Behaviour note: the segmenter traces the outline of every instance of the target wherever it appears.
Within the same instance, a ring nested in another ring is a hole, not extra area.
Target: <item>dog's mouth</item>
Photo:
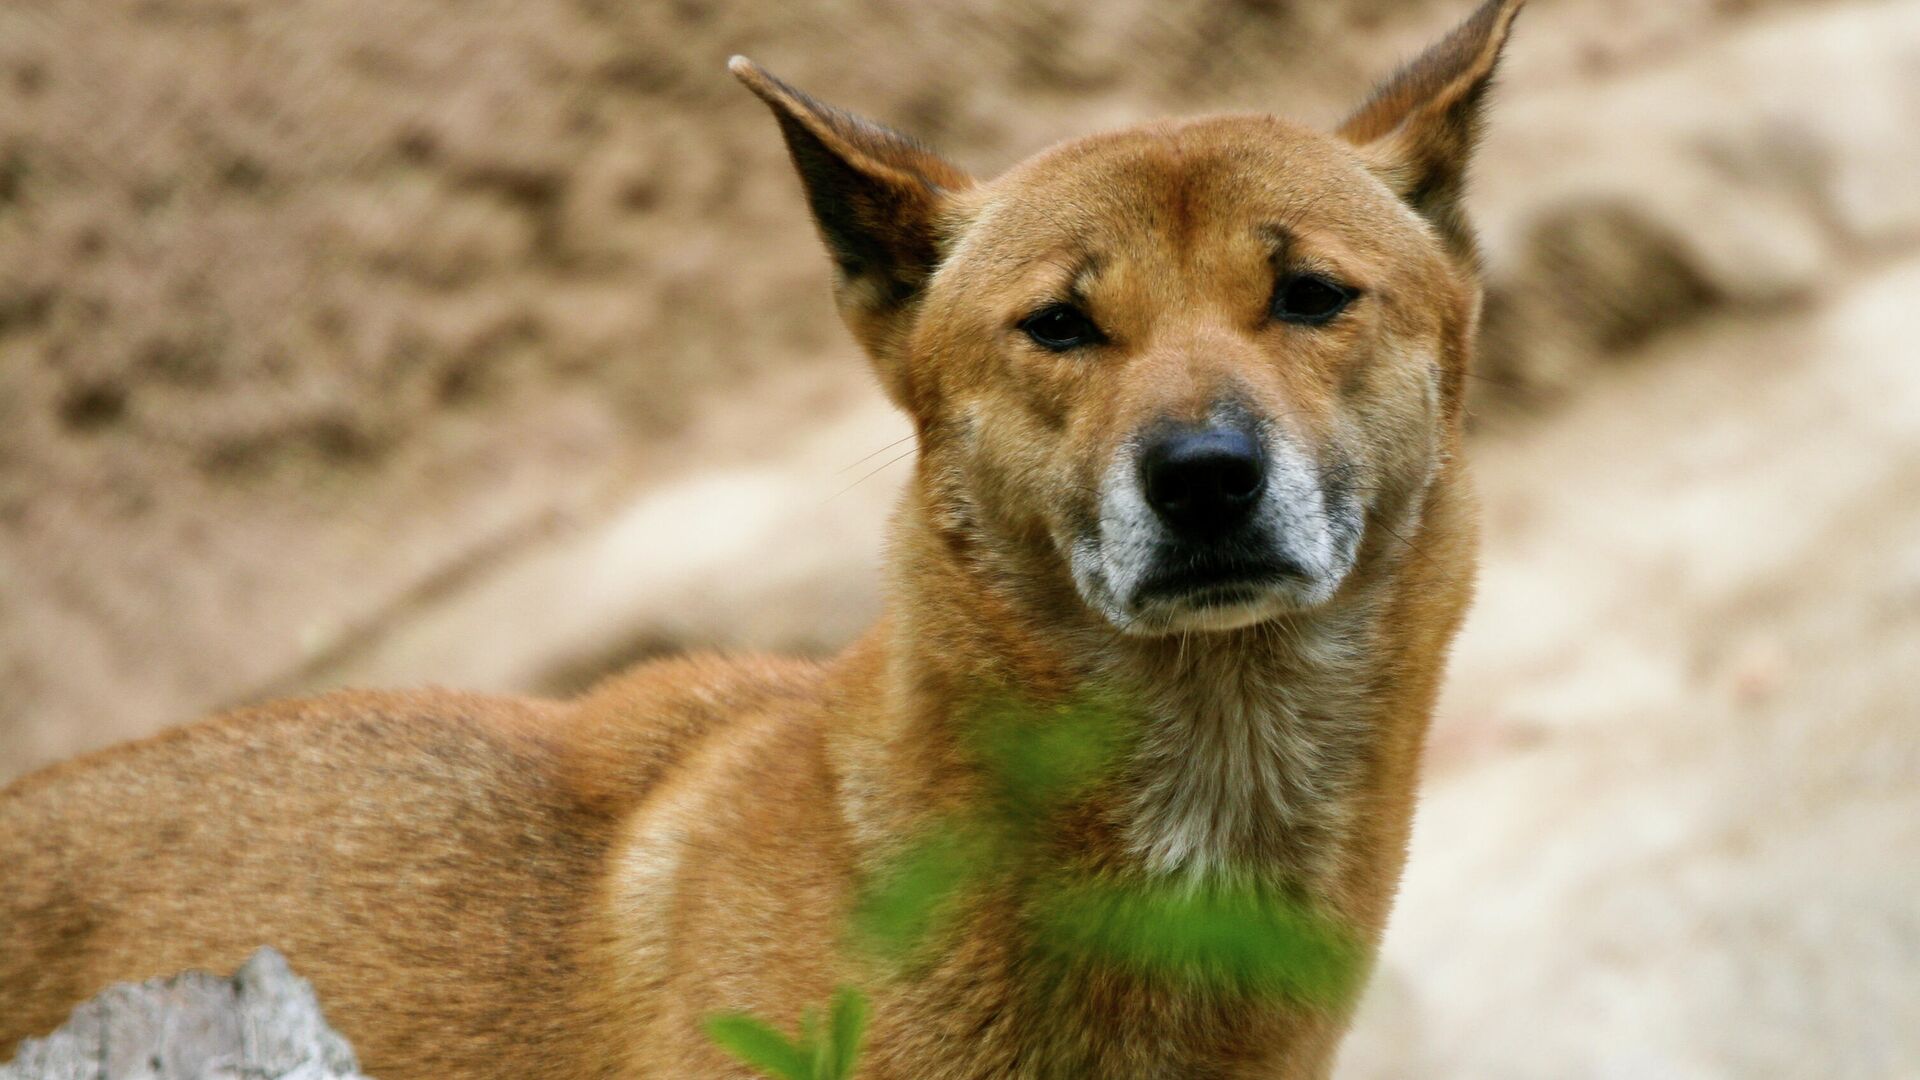
[[[1296,565],[1277,558],[1183,558],[1150,574],[1130,597],[1131,632],[1151,633],[1185,629],[1230,630],[1260,622],[1301,606],[1301,594],[1310,586],[1309,575]]]
[[[1246,603],[1306,577],[1299,568],[1275,559],[1187,559],[1151,574],[1134,593],[1133,607],[1140,608],[1161,604],[1174,604],[1197,609]]]

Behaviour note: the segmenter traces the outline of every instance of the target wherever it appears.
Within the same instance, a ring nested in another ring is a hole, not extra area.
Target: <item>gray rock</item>
[[[366,1080],[349,1044],[326,1024],[310,984],[296,976],[278,951],[262,947],[229,979],[201,972],[111,987],[78,1008],[64,1026],[45,1039],[26,1041],[12,1063],[0,1066],[0,1080]]]

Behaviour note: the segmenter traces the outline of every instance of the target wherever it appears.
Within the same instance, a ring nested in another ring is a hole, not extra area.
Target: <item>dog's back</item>
[[[350,1032],[368,1065],[402,1075],[578,1077],[607,1071],[584,1055],[608,1052],[608,1041],[584,1037],[597,1022],[592,1005],[595,915],[618,826],[687,750],[809,676],[805,665],[693,660],[642,668],[572,705],[446,692],[340,694],[243,711],[45,771],[0,792],[0,1061],[23,1039],[51,1032],[74,1006],[112,983],[196,969],[231,970],[259,945],[276,945],[315,986],[332,1022]]]

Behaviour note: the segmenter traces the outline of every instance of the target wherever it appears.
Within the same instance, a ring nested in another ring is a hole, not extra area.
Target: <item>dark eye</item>
[[[1106,340],[1096,325],[1085,315],[1069,305],[1055,304],[1042,309],[1023,320],[1018,327],[1037,344],[1052,351],[1063,351],[1086,345],[1096,344]]]
[[[1338,315],[1351,301],[1353,294],[1345,288],[1317,275],[1301,274],[1282,279],[1276,288],[1271,313],[1274,318],[1284,321],[1314,325],[1323,324]]]

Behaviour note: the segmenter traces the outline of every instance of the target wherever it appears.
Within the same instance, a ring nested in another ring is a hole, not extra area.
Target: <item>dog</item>
[[[917,436],[918,463],[892,524],[886,614],[830,663],[695,656],[645,663],[565,703],[435,692],[347,692],[247,709],[41,771],[0,794],[0,1059],[109,984],[193,968],[232,969],[259,945],[276,945],[316,987],[330,1017],[382,1079],[756,1076],[710,1033],[712,1017],[742,1012],[789,1031],[844,984],[868,1003],[859,1075],[914,1080],[985,1077],[1326,1077],[1402,871],[1421,748],[1449,646],[1470,598],[1477,530],[1461,452],[1463,396],[1483,296],[1461,195],[1483,107],[1520,0],[1490,0],[1327,134],[1261,114],[1155,123],[1065,143],[984,182],[895,132],[818,102],[740,57],[731,71],[774,112],[835,271],[838,310]],[[1219,983],[1237,937],[1136,963],[1110,939],[1086,893],[1040,887],[1058,879],[1153,898],[1183,934],[1178,905],[1248,887],[1341,941],[1346,967],[1333,992]],[[962,846],[967,882],[938,895],[939,918],[908,961],[849,946],[849,927],[906,850],[987,819],[987,804],[1012,809],[1023,847]],[[1010,802],[969,723],[985,710],[1013,729],[1019,769],[1079,759],[1049,733],[1089,700],[1117,704],[1135,725],[1108,769],[1051,800]]]

